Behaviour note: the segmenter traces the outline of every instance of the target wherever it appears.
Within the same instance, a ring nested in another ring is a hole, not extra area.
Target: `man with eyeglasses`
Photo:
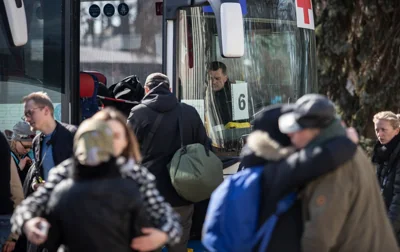
[[[34,138],[32,147],[34,154],[35,164],[29,171],[24,184],[24,190],[25,196],[28,196],[46,181],[48,174],[51,169],[70,157],[71,157],[73,148],[73,135],[76,130],[75,126],[63,124],[55,120],[54,115],[54,106],[49,96],[43,92],[34,92],[23,98],[24,108],[24,115],[23,119],[30,125],[32,131],[40,131],[41,133]]]

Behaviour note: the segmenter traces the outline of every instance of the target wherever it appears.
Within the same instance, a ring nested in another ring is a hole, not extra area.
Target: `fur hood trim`
[[[273,161],[277,161],[287,157],[295,151],[295,149],[291,147],[281,147],[279,143],[272,139],[267,132],[257,130],[251,133],[248,137],[247,141],[247,145],[251,151],[253,151],[256,156],[268,160]]]

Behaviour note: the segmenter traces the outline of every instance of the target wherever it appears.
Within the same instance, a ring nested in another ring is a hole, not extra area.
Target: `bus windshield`
[[[245,54],[242,58],[234,59],[221,58],[219,49],[216,23],[213,13],[206,7],[198,7],[188,8],[180,11],[179,21],[178,56],[177,63],[179,82],[177,88],[177,93],[182,101],[196,107],[206,127],[207,132],[219,156],[238,156],[247,136],[251,131],[251,123],[254,116],[262,107],[271,104],[293,102],[301,95],[315,91],[316,85],[314,54],[314,31],[297,27],[294,0],[278,0],[272,1],[246,0],[246,12],[244,16],[245,40]]]

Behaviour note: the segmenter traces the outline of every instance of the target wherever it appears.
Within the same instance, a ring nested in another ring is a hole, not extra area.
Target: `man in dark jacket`
[[[221,62],[215,61],[210,64],[208,71],[211,78],[211,82],[213,94],[214,94],[215,102],[214,102],[219,118],[217,121],[225,125],[233,120],[232,113],[232,102],[231,87],[231,83],[227,74],[227,69],[225,64]]]
[[[30,169],[24,184],[24,190],[25,196],[28,196],[46,181],[49,171],[58,164],[72,156],[73,140],[73,135],[76,130],[75,126],[61,124],[54,119],[54,109],[53,104],[49,96],[43,92],[34,92],[23,98],[24,108],[24,120],[29,123],[33,131],[38,131],[42,132],[33,139],[33,150],[35,157],[35,163]]]
[[[183,103],[179,105],[177,98],[169,91],[169,81],[166,75],[159,73],[155,73],[148,76],[145,83],[145,90],[146,94],[141,103],[133,108],[127,122],[132,125],[141,147],[143,155],[143,165],[149,169],[156,177],[158,189],[166,199],[181,216],[181,221],[183,228],[183,236],[180,244],[170,248],[169,251],[186,251],[186,245],[188,241],[190,232],[193,212],[193,203],[186,200],[179,196],[172,185],[167,165],[171,160],[176,151],[181,147],[181,138],[179,132],[178,119],[179,113],[182,113],[183,123],[183,144],[187,145],[195,143],[207,144],[208,140],[205,130],[199,115],[193,107]]]

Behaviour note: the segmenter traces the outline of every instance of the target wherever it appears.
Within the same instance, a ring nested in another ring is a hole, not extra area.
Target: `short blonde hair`
[[[10,140],[9,143],[11,151],[15,153],[18,153],[16,147],[16,141],[14,140]]]
[[[400,127],[400,119],[399,121],[400,115],[396,115],[396,114],[390,111],[382,111],[374,115],[373,120],[374,123],[376,123],[380,120],[384,120],[389,121],[389,122],[395,130],[396,129]]]
[[[31,93],[23,98],[22,102],[25,103],[32,101],[36,104],[43,107],[47,106],[50,110],[52,115],[54,114],[54,107],[52,101],[46,92],[38,91],[40,92],[35,92]]]

